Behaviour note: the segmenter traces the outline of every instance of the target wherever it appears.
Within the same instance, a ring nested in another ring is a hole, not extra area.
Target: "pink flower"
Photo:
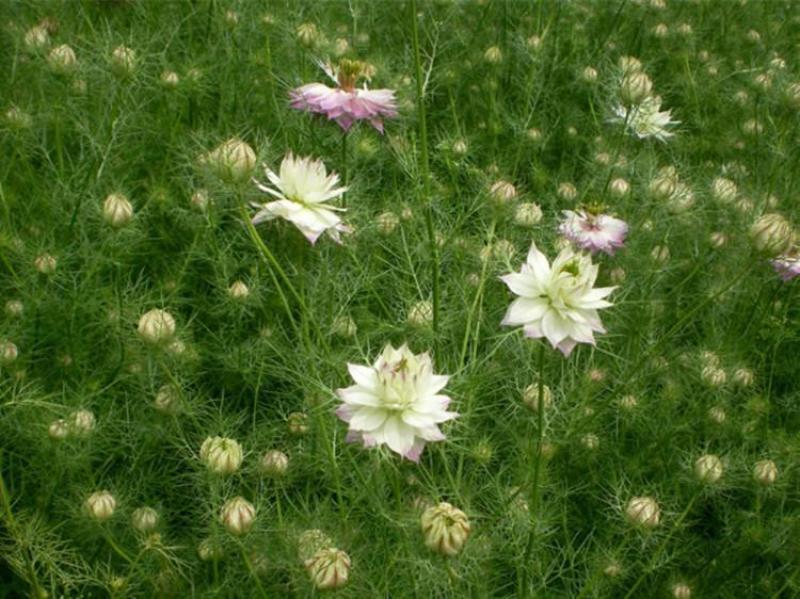
[[[800,276],[800,250],[795,249],[770,261],[771,263],[778,274],[783,281],[788,281],[796,277]]]
[[[296,109],[324,115],[330,120],[334,120],[347,132],[355,121],[366,120],[379,132],[383,133],[383,118],[393,118],[398,116],[394,90],[386,89],[368,90],[366,85],[361,89],[355,89],[355,82],[366,73],[367,65],[359,61],[343,60],[336,71],[325,64],[320,65],[338,86],[333,88],[321,83],[310,83],[290,91],[291,106]]]
[[[616,249],[623,246],[628,229],[628,224],[619,219],[603,214],[593,214],[582,211],[575,212],[570,210],[564,210],[565,220],[559,225],[559,232],[567,239],[580,249],[588,250],[593,254],[601,251],[613,256]]]

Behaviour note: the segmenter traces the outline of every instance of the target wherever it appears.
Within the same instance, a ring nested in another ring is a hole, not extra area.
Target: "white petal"
[[[387,419],[383,427],[383,433],[384,439],[389,448],[402,455],[408,452],[414,444],[415,437],[413,428],[408,426],[401,420],[399,416],[393,416]]]
[[[501,324],[512,326],[521,325],[539,320],[543,317],[548,308],[547,300],[539,298],[519,297],[511,303]]]
[[[366,390],[374,391],[378,386],[378,380],[376,371],[372,367],[348,363],[347,366],[349,373],[355,382]]]
[[[359,407],[352,415],[350,422],[350,427],[355,430],[370,432],[382,426],[387,420],[388,412],[382,408],[364,407]]]

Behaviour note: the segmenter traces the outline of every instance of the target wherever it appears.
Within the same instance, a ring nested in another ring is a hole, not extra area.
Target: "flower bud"
[[[249,296],[250,292],[248,286],[242,281],[238,280],[232,283],[228,290],[228,294],[232,299],[239,300],[244,300]]]
[[[755,481],[764,486],[770,486],[775,482],[778,476],[778,470],[776,464],[771,460],[761,460],[755,463],[753,471],[753,477]]]
[[[694,464],[694,474],[699,481],[706,483],[713,483],[718,481],[721,477],[723,473],[723,464],[718,456],[711,454],[707,454],[698,458]]]
[[[691,599],[692,593],[691,587],[687,584],[683,582],[675,582],[671,587],[671,593],[674,599]]]
[[[489,192],[492,199],[498,204],[505,204],[512,201],[518,196],[518,192],[513,184],[504,180],[499,180],[491,185]]]
[[[710,420],[716,424],[723,424],[726,419],[726,412],[722,407],[718,406],[714,406],[709,409],[708,414]]]
[[[176,326],[174,318],[169,312],[159,309],[152,309],[141,316],[138,322],[138,333],[146,343],[157,344],[162,343],[171,339],[175,332]]]
[[[16,361],[19,352],[17,346],[13,342],[6,340],[0,340],[0,365],[7,365]]]
[[[50,37],[47,28],[42,25],[37,25],[30,28],[26,33],[24,37],[24,43],[29,50],[34,51],[42,49],[49,45],[50,41]]]
[[[748,387],[752,385],[754,381],[754,375],[752,370],[748,368],[741,367],[736,369],[734,373],[733,378],[734,383],[740,386],[744,387]]]
[[[426,546],[432,550],[448,556],[454,556],[461,550],[470,533],[470,523],[465,513],[446,502],[442,502],[437,505],[427,508],[421,517],[421,526]]]
[[[220,559],[223,555],[222,549],[214,539],[210,538],[206,538],[199,543],[197,550],[199,558],[203,561],[215,561]]]
[[[463,139],[458,139],[453,142],[452,147],[452,152],[458,156],[462,156],[466,155],[469,149],[467,142]]]
[[[78,410],[71,414],[68,425],[71,433],[80,436],[86,436],[94,430],[96,423],[95,415],[89,410],[81,409],[83,410]]]
[[[503,58],[502,52],[498,46],[492,46],[487,49],[484,53],[484,59],[487,63],[494,64],[498,64],[502,62]]]
[[[633,395],[628,394],[622,397],[619,401],[619,406],[626,410],[632,410],[638,406],[638,399]]]
[[[159,515],[157,511],[150,507],[141,507],[134,510],[131,519],[132,526],[138,531],[144,533],[153,531],[158,525],[159,519]]]
[[[193,193],[190,200],[193,207],[201,211],[205,211],[210,201],[208,190],[201,188]]]
[[[703,367],[701,374],[702,380],[707,384],[713,387],[722,387],[727,381],[727,376],[724,370],[715,366],[710,365]]]
[[[242,449],[239,443],[233,439],[216,436],[206,438],[201,447],[200,452],[200,458],[207,466],[211,472],[224,475],[230,474],[239,469],[243,459],[243,454]]]
[[[581,444],[584,448],[588,450],[593,451],[599,448],[600,441],[598,435],[591,433],[587,433],[581,437]]]
[[[54,273],[57,266],[57,262],[56,258],[49,254],[45,253],[38,256],[34,261],[34,266],[37,271],[43,274],[49,275]]]
[[[588,83],[592,83],[596,82],[598,77],[598,73],[596,69],[590,66],[588,66],[583,69],[582,74],[582,79]]]
[[[13,317],[21,317],[24,311],[24,307],[23,303],[19,300],[8,300],[5,305],[5,311],[8,316]]]
[[[572,201],[576,199],[578,194],[576,187],[572,183],[568,182],[563,182],[559,184],[557,189],[557,193],[559,197],[567,201]]]
[[[77,66],[77,59],[74,51],[69,45],[63,44],[51,50],[48,56],[48,63],[53,70],[62,73],[68,73],[74,70]]]
[[[645,528],[653,528],[659,525],[660,519],[660,509],[655,499],[647,496],[635,497],[628,502],[625,513],[628,520],[631,524]]]
[[[110,519],[113,515],[116,505],[116,501],[112,494],[106,490],[93,493],[89,496],[84,503],[84,508],[89,516],[99,521],[104,521]]]
[[[793,241],[793,232],[790,224],[782,215],[775,213],[769,213],[760,217],[750,228],[750,238],[753,245],[757,251],[766,253],[772,255],[780,254],[788,250]]]
[[[220,512],[220,521],[231,534],[239,536],[247,533],[251,528],[255,520],[256,514],[255,507],[248,501],[241,496],[237,496],[225,503]]]
[[[334,334],[343,338],[351,338],[355,336],[357,332],[357,325],[353,319],[353,318],[348,315],[338,315],[334,320],[332,324],[332,330]]]
[[[136,55],[135,51],[123,45],[121,45],[114,49],[111,56],[111,64],[115,71],[120,75],[130,75],[134,70],[136,62]]]
[[[133,215],[133,207],[129,200],[121,193],[113,193],[108,195],[103,204],[103,219],[113,227],[120,227],[128,223],[131,219]]]
[[[397,227],[400,221],[399,217],[393,212],[387,211],[380,214],[376,219],[376,223],[379,231],[385,235],[391,234]]]
[[[730,203],[734,201],[738,194],[738,189],[735,183],[729,179],[722,177],[717,177],[712,181],[711,191],[713,198],[722,203]]]
[[[407,322],[412,325],[420,327],[427,326],[433,322],[433,307],[431,302],[427,300],[422,300],[412,305],[407,316]]]
[[[526,44],[530,50],[536,51],[540,49],[542,44],[542,40],[540,36],[536,35],[533,35],[526,39]]]
[[[25,129],[30,127],[32,123],[32,119],[30,115],[15,106],[12,106],[5,112],[4,117],[6,122],[10,128],[20,130]]]
[[[527,386],[523,392],[522,401],[526,406],[535,412],[538,411],[538,384],[534,383]],[[551,407],[553,402],[552,393],[550,389],[547,385],[543,385],[542,404],[545,410]]]
[[[664,263],[668,261],[670,257],[670,252],[668,246],[654,246],[651,252],[651,256],[655,261],[660,263]]]
[[[310,47],[315,45],[320,38],[319,32],[315,24],[306,22],[299,25],[296,30],[297,36],[303,46]]]
[[[333,545],[332,539],[322,531],[318,529],[310,529],[303,532],[298,539],[298,554],[302,562],[306,562],[310,559],[318,552]]]
[[[652,29],[653,35],[657,38],[662,39],[667,37],[669,35],[669,31],[668,26],[664,23],[659,23]]]
[[[347,582],[351,565],[351,560],[347,553],[334,547],[320,550],[304,563],[306,569],[316,588],[320,590],[335,589],[344,586]]]
[[[175,88],[180,82],[180,78],[178,74],[174,71],[166,70],[161,73],[160,78],[161,83],[166,87],[171,88]]]
[[[638,72],[642,70],[642,65],[641,61],[637,58],[632,56],[621,56],[618,63],[621,70],[626,75],[631,73]]]
[[[303,435],[308,432],[308,418],[306,414],[301,412],[293,412],[288,415],[287,420],[288,428],[290,433],[297,436]]]
[[[610,182],[609,187],[609,192],[613,195],[617,197],[624,197],[629,193],[630,189],[630,184],[625,179],[621,178],[615,178]]]
[[[530,202],[532,203],[520,203],[515,210],[514,221],[518,226],[530,227],[536,225],[542,220],[543,213],[541,208],[538,204]]]
[[[50,424],[48,428],[48,435],[53,439],[58,440],[62,440],[68,437],[69,433],[69,429],[68,425],[66,421],[62,419],[57,419]]]
[[[220,179],[232,183],[243,183],[249,180],[255,167],[256,157],[254,150],[245,142],[237,138],[231,138],[206,155],[203,160]]]
[[[154,406],[157,411],[163,414],[170,415],[177,414],[180,408],[180,398],[176,389],[170,385],[163,385],[158,391],[154,400]]]
[[[286,474],[289,464],[289,458],[284,452],[277,450],[268,450],[262,457],[260,463],[260,468],[263,473],[269,476],[282,476]]]
[[[620,86],[620,96],[624,103],[629,106],[637,105],[652,94],[652,82],[646,74],[640,71],[636,71],[625,75],[622,80]]]

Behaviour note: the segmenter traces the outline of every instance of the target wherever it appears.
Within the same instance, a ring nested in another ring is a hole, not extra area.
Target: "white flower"
[[[346,388],[338,389],[337,393],[344,403],[337,410],[337,416],[349,424],[348,441],[362,441],[367,448],[386,444],[393,451],[413,461],[417,462],[426,442],[445,440],[437,425],[456,417],[457,413],[446,411],[451,399],[439,393],[448,382],[449,376],[433,374],[431,358],[427,353],[416,355],[405,345],[396,350],[390,343],[385,348],[372,367],[352,364],[348,364],[348,369],[356,384]]]
[[[559,349],[565,356],[569,355],[577,343],[595,343],[593,332],[605,332],[596,310],[609,307],[611,303],[604,300],[616,287],[594,288],[599,266],[592,264],[590,257],[584,254],[576,254],[570,247],[562,250],[551,266],[543,253],[532,243],[527,259],[520,272],[511,273],[500,277],[514,294],[520,296],[512,302],[501,324],[512,326],[523,326],[526,336],[534,338],[546,337],[553,347]]]
[[[296,158],[290,153],[283,160],[278,174],[266,167],[266,175],[275,188],[256,182],[260,190],[279,199],[263,204],[252,203],[253,207],[260,209],[253,218],[253,224],[280,217],[292,222],[313,245],[325,230],[335,241],[340,242],[339,233],[350,231],[335,212],[345,210],[325,203],[340,196],[346,191],[348,187],[337,187],[339,176],[334,173],[328,174],[325,166],[321,160],[314,160],[310,157]]]
[[[638,105],[630,107],[619,105],[614,110],[615,115],[611,120],[625,124],[630,133],[641,139],[653,137],[660,141],[665,141],[675,134],[667,130],[668,126],[679,123],[672,120],[670,110],[661,112],[661,98],[657,96],[652,96],[647,98]]]

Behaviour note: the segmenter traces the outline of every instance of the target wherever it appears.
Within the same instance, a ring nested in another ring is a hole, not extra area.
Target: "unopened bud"
[[[239,536],[246,534],[251,529],[256,517],[255,506],[241,496],[237,496],[225,503],[220,512],[220,521],[231,534]]]
[[[435,506],[430,507],[422,514],[421,525],[427,547],[447,556],[453,556],[460,552],[469,535],[471,529],[469,521],[465,513],[445,501]]]

